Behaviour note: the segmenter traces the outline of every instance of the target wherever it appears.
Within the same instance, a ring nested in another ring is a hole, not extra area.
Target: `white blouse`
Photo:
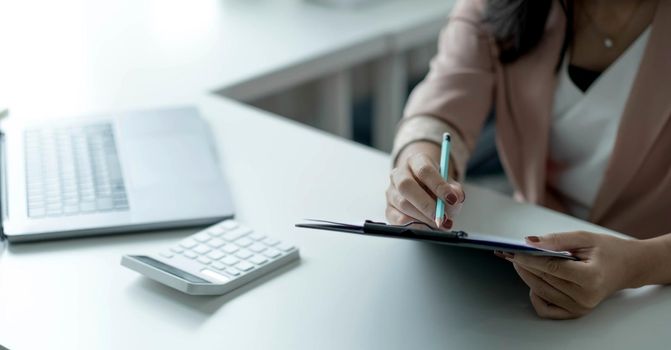
[[[558,84],[555,95],[552,124],[550,134],[550,158],[557,167],[548,181],[566,200],[572,215],[587,220],[599,189],[614,146],[621,117],[646,46],[650,32],[648,27],[620,57],[599,76],[584,93],[572,81],[568,74],[569,54],[565,58],[559,74]]]

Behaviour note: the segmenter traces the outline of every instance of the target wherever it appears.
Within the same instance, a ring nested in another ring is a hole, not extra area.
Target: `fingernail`
[[[537,243],[540,242],[540,238],[537,236],[529,236],[525,237],[526,240],[533,243]]]
[[[453,225],[453,221],[451,219],[447,218],[446,217],[443,221],[443,225],[442,226],[448,229],[451,229]]]
[[[452,205],[456,204],[457,200],[458,200],[457,196],[453,193],[451,193],[447,195],[446,200],[450,205]]]

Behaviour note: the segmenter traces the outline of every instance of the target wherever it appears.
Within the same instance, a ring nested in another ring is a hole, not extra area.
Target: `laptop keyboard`
[[[25,130],[26,173],[28,217],[48,217],[129,209],[127,197],[115,143],[112,125],[107,123]]]

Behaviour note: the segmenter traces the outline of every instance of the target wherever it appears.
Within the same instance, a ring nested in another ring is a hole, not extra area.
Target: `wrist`
[[[646,285],[663,284],[669,283],[671,276],[666,276],[669,274],[665,268],[666,264],[671,258],[671,253],[669,237],[663,236],[657,238],[642,240],[633,240],[631,249],[633,256],[629,263],[634,267],[634,272],[627,288],[638,288]]]
[[[629,275],[625,283],[624,288],[637,288],[648,284],[650,268],[650,257],[645,253],[649,243],[644,240],[632,240],[627,241],[628,245],[627,249],[629,252],[628,257],[625,261],[625,263],[628,267]]]

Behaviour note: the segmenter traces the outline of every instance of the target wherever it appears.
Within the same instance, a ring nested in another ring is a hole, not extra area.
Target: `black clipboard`
[[[392,225],[366,220],[363,225],[354,225],[322,220],[309,219],[310,223],[295,224],[295,227],[322,230],[344,232],[352,234],[420,241],[441,244],[485,250],[506,252],[516,254],[525,254],[575,260],[579,259],[565,251],[552,251],[529,246],[523,242],[499,237],[465,232],[466,231],[447,231],[435,230],[424,223],[418,222],[413,222],[406,225]],[[418,229],[409,225],[425,225],[428,229]]]

